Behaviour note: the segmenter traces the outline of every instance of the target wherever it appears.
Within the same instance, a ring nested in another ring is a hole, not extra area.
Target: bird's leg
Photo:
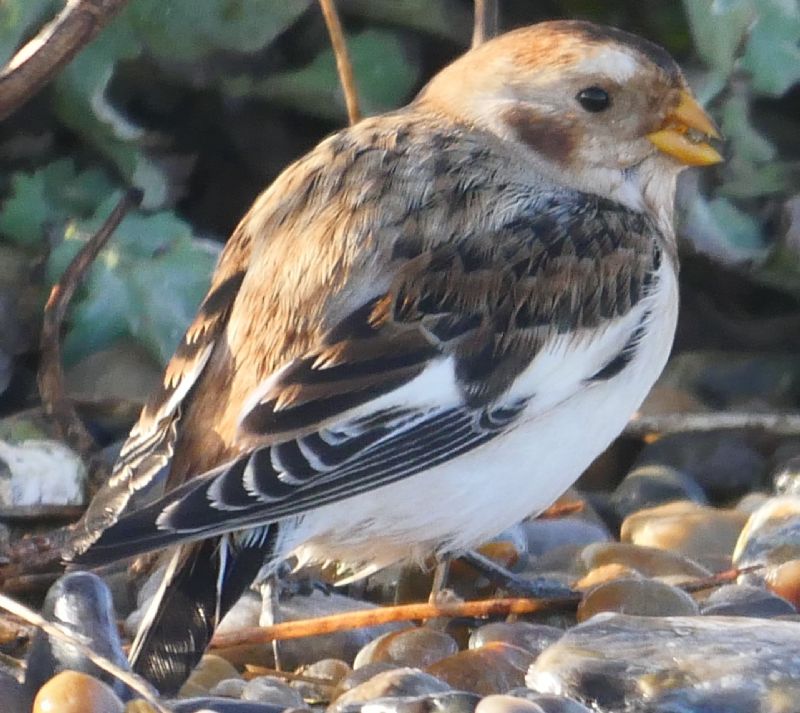
[[[278,572],[273,572],[260,584],[260,591],[262,599],[262,604],[261,613],[259,621],[259,626],[271,626],[278,623],[280,608],[279,600],[280,596],[281,584],[280,578]],[[274,639],[271,643],[274,657],[274,668],[279,671],[282,670],[279,650],[279,641]]]
[[[476,551],[468,550],[458,557],[464,562],[478,571],[491,582],[522,596],[537,598],[554,598],[568,596],[574,593],[568,586],[556,580],[543,577],[531,579],[521,577]]]
[[[442,598],[449,573],[451,558],[445,555],[437,559],[437,562],[434,571],[433,579],[429,596],[429,604],[436,605]]]

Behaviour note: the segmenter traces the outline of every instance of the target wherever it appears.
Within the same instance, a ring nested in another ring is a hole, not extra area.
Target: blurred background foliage
[[[40,311],[48,288],[107,214],[124,188],[135,185],[145,193],[141,209],[128,216],[96,263],[71,310],[64,349],[66,363],[90,380],[109,367],[92,360],[110,348],[117,362],[148,364],[153,373],[167,360],[203,293],[221,244],[252,200],[285,166],[347,120],[329,40],[315,0],[131,0],[123,12],[33,100],[0,126],[0,389],[0,411],[31,397]],[[501,0],[501,22],[503,29],[551,18],[584,18],[616,25],[661,43],[678,58],[701,99],[719,121],[725,135],[727,162],[714,170],[687,174],[680,190],[684,304],[679,346],[800,347],[800,7],[795,0],[687,0],[668,3],[637,0]],[[472,30],[471,0],[339,0],[364,114],[372,114],[403,105],[436,70],[466,49]],[[0,59],[4,62],[64,5],[53,0],[0,0]]]

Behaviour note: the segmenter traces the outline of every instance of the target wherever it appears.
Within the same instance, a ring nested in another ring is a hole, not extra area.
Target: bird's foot
[[[534,598],[560,598],[574,595],[574,591],[564,583],[556,579],[545,577],[523,577],[498,564],[489,558],[475,551],[471,550],[460,555],[459,559],[478,571],[491,582],[516,595]]]

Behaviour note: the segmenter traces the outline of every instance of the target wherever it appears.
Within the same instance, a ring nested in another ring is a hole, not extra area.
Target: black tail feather
[[[144,620],[131,653],[132,669],[152,683],[164,695],[175,695],[205,651],[219,622],[255,579],[259,571],[273,553],[276,526],[262,528],[261,532],[236,533],[181,547],[167,570],[168,581],[163,584],[153,603],[155,614]]]

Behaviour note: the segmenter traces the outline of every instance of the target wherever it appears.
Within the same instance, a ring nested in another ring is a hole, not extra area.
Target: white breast
[[[456,552],[476,545],[531,514],[540,512],[554,501],[617,436],[644,399],[666,363],[674,335],[677,316],[677,279],[672,263],[664,259],[650,295],[624,317],[609,326],[599,335],[556,340],[540,352],[512,389],[509,397],[531,396],[528,406],[513,430],[456,459],[393,484],[307,513],[291,528],[283,528],[282,553],[296,555],[301,562],[337,560],[347,562],[363,575],[404,558],[422,559],[433,551]],[[648,314],[642,339],[631,362],[616,376],[607,380],[587,383],[587,379],[612,360],[644,316]],[[431,380],[423,373],[421,383]]]

